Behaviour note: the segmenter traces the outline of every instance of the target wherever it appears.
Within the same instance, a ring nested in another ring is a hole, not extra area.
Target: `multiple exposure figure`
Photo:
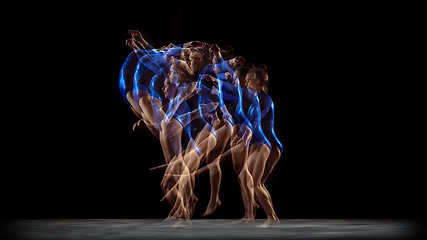
[[[271,197],[264,184],[269,175],[283,152],[283,148],[274,131],[274,104],[268,93],[269,80],[265,65],[254,67],[252,63],[245,66],[245,59],[240,56],[234,57],[230,51],[231,47],[227,46],[225,51],[220,49],[218,45],[194,41],[178,45],[170,44],[159,49],[154,48],[144,40],[140,32],[129,29],[132,38],[126,39],[126,44],[133,49],[126,59],[120,71],[120,92],[127,103],[140,120],[132,127],[135,131],[146,127],[159,139],[166,163],[153,169],[164,171],[161,187],[165,195],[162,200],[167,200],[172,208],[166,220],[174,220],[170,227],[181,227],[189,224],[198,200],[193,191],[197,177],[209,174],[211,187],[211,198],[203,216],[212,214],[221,203],[218,195],[222,176],[221,167],[232,163],[237,175],[245,210],[244,218],[233,223],[252,223],[259,206],[267,213],[268,220],[257,228],[263,228],[280,223],[275,213]],[[200,168],[202,161],[206,161],[206,167]]]

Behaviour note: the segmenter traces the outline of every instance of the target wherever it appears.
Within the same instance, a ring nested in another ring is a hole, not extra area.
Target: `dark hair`
[[[252,73],[255,75],[255,79],[259,79],[260,81],[261,89],[266,92],[269,92],[269,83],[268,78],[267,67],[265,64],[261,64],[261,65],[255,68],[251,68],[248,72],[248,73]]]
[[[220,50],[220,52],[224,60],[224,61],[229,60],[235,57],[233,51],[234,53],[234,48],[232,47],[233,46],[227,45],[224,50]]]
[[[250,63],[246,66],[239,66],[235,68],[235,72],[238,72],[238,76],[241,81],[243,81],[243,79],[241,79],[241,78],[246,76],[250,69],[254,67],[252,63]]]

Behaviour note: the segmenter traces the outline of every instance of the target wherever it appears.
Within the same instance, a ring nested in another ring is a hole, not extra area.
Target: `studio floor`
[[[29,220],[14,220],[9,222],[8,233],[15,239],[26,239],[30,240],[41,239],[45,240],[52,239],[70,240],[79,239],[101,239],[105,240],[112,239],[199,239],[286,239],[409,239],[415,231],[415,224],[407,220],[379,220],[371,219],[367,220],[355,219],[281,219],[281,223],[266,229],[260,229],[254,228],[263,223],[264,219],[256,219],[255,224],[231,224],[232,219],[192,219],[192,225],[181,228],[173,228],[167,227],[171,222],[166,223],[159,219],[33,219]]]

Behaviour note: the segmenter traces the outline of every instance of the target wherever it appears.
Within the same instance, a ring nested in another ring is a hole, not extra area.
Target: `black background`
[[[126,6],[125,10],[92,10],[65,17],[64,25],[52,35],[58,45],[44,51],[49,58],[51,74],[39,77],[46,80],[44,85],[32,92],[44,106],[26,120],[23,137],[18,137],[22,147],[16,154],[11,191],[14,218],[165,218],[171,209],[168,203],[159,201],[163,196],[160,186],[162,172],[151,172],[150,168],[164,163],[160,142],[150,133],[137,133],[132,131],[132,125],[138,120],[122,98],[118,88],[119,70],[131,49],[125,45],[128,29],[138,30],[156,48],[172,43],[178,44],[194,40],[216,42],[222,49],[227,45],[234,46],[236,54],[257,65],[263,63],[267,65],[270,78],[271,95],[276,107],[275,130],[284,147],[284,153],[267,182],[278,218],[411,218],[418,210],[413,203],[415,198],[412,180],[408,178],[407,152],[404,148],[403,130],[397,127],[401,115],[395,113],[402,108],[390,78],[396,78],[387,61],[390,54],[388,38],[398,16],[391,17],[380,8],[372,6],[295,6],[271,6],[213,5],[211,9],[183,4],[151,6]],[[230,165],[224,168],[220,192],[221,205],[210,218],[241,218],[244,213],[237,177]],[[210,192],[209,177],[196,180],[195,194],[199,198],[194,218],[198,218],[206,210]],[[257,217],[265,219],[265,213],[260,209]]]

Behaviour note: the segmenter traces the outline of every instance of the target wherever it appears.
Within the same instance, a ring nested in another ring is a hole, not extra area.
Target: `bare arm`
[[[132,38],[128,38],[130,39],[126,39],[126,45],[128,45],[130,47],[136,52],[141,49],[137,46]]]
[[[218,45],[217,44],[213,44],[210,48],[209,51],[213,53],[215,62],[218,63],[223,61],[221,59],[222,57],[220,53],[220,49]]]
[[[141,44],[144,49],[152,49],[153,47],[144,39],[143,38],[140,32],[136,30],[127,30],[129,31],[127,32],[131,34],[133,39],[139,43]]]

